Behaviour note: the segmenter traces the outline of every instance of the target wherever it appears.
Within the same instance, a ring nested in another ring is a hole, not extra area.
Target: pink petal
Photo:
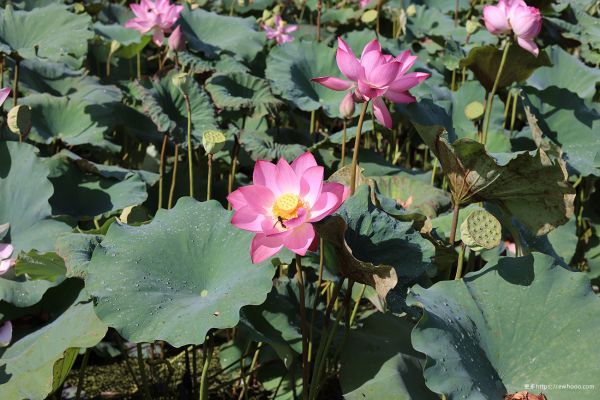
[[[11,90],[10,88],[3,88],[1,89],[0,90],[0,105],[2,105],[9,95]]]
[[[275,182],[281,194],[291,194],[300,195],[300,178],[296,174],[292,168],[285,159],[281,158],[278,162],[276,166]]]
[[[361,65],[359,61],[352,52],[348,52],[338,46],[336,53],[336,60],[338,67],[343,74],[345,76],[352,81],[356,81],[360,73]]]
[[[413,72],[415,73],[410,73],[398,78],[388,86],[388,91],[405,92],[417,85],[426,79],[431,75],[427,73],[417,72]]]
[[[415,97],[406,92],[398,92],[391,90],[387,89],[389,90],[385,93],[384,97],[393,102],[397,104],[407,104],[412,103],[416,101]]]
[[[539,10],[534,7],[521,6],[514,9],[511,16],[510,21],[513,31],[518,36],[528,39],[532,39],[538,35],[541,29],[541,16]]]
[[[491,34],[495,35],[499,35],[510,31],[510,27],[508,17],[502,8],[497,6],[486,5],[483,9],[483,17],[486,28]]]
[[[159,47],[160,47],[163,45],[164,39],[164,32],[159,28],[155,28],[153,32],[153,36],[152,39],[155,44]]]
[[[313,225],[309,223],[306,223],[288,232],[288,234],[283,237],[283,245],[293,252],[302,256],[306,255],[306,252],[312,243],[315,237],[315,231]]]
[[[7,259],[0,261],[0,275],[2,275],[7,272],[10,268],[11,267],[15,264],[15,260],[11,259]]]
[[[281,250],[283,246],[283,236],[267,236],[263,234],[256,234],[253,239],[251,243],[251,256],[253,264],[259,263],[271,257]]]
[[[300,196],[303,200],[306,205],[310,207],[316,202],[321,192],[323,183],[324,169],[322,166],[316,166],[305,170],[301,177],[301,187]]]
[[[341,37],[338,37],[338,48],[340,48],[344,50],[346,52],[350,54],[354,55],[353,51]]]
[[[399,76],[404,75],[414,64],[418,57],[411,54],[410,50],[406,50],[397,57],[396,60],[397,62],[401,63],[401,67],[399,72]]]
[[[529,39],[529,40],[519,37],[518,36],[517,41],[518,45],[525,50],[531,53],[535,56],[537,57],[539,54],[539,49],[537,45],[533,39]]]
[[[361,56],[361,60],[363,59],[368,52],[375,51],[380,54],[381,52],[381,46],[377,39],[373,39],[373,40],[367,43],[363,49]]]
[[[373,100],[373,111],[376,118],[378,122],[390,130],[392,127],[392,119],[388,109],[381,97],[379,97]]]
[[[385,64],[385,56],[379,51],[370,51],[366,53],[361,57],[361,64],[367,77],[370,76],[371,72],[377,67],[381,65]]]
[[[262,232],[263,230],[262,224],[266,219],[270,219],[272,218],[267,218],[266,213],[262,213],[253,208],[254,207],[246,206],[235,211],[235,212],[232,218],[231,223],[238,228],[241,229],[253,232]]]
[[[253,183],[256,185],[260,185],[268,187],[274,186],[274,181],[276,172],[276,168],[275,164],[265,160],[258,160],[255,165],[253,173]]]
[[[239,190],[234,190],[236,191],[231,192],[227,197],[228,202],[231,204],[233,209],[236,210],[246,206],[248,204],[247,203],[244,196],[243,195]]]
[[[384,94],[387,89],[385,88],[382,89],[373,87],[367,82],[361,79],[359,79],[358,83],[358,87],[360,94],[365,100],[369,100],[380,96]]]
[[[330,89],[338,91],[342,91],[350,89],[352,87],[352,83],[343,79],[334,77],[318,77],[310,79],[313,81],[320,84]]]
[[[268,187],[260,185],[247,185],[249,186],[244,186],[237,189],[243,196],[248,206],[253,208],[258,212],[269,212],[271,209],[275,201],[275,195]]]
[[[292,168],[296,174],[299,178],[307,169],[314,167],[318,165],[312,153],[310,152],[306,152],[300,156],[293,161],[291,165]]]
[[[380,87],[384,87],[389,85],[397,76],[400,69],[401,64],[394,61],[379,66],[370,71],[366,71],[367,77],[370,83],[376,86]]]
[[[0,347],[7,347],[10,343],[11,342],[13,329],[11,321],[7,321],[1,326],[0,327]]]
[[[346,186],[340,183],[326,182],[323,185],[320,196],[314,204],[311,210],[309,222],[317,222],[336,211],[345,199],[346,193],[349,193]]]
[[[0,244],[0,259],[8,259],[12,254],[14,250],[13,246],[11,244],[1,243]]]

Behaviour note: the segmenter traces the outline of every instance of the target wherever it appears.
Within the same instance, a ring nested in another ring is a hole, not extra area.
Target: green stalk
[[[212,188],[212,160],[213,156],[211,153],[207,153],[208,172],[207,191],[207,201],[211,200]]]
[[[176,142],[175,146],[174,163],[172,174],[171,184],[169,193],[168,204],[168,209],[172,208],[173,199],[176,181],[177,174],[178,160],[178,150],[179,146]]]
[[[340,167],[342,167],[345,165],[346,147],[346,140],[347,126],[347,122],[345,118],[343,121],[342,139],[341,158]]]
[[[250,372],[254,371],[257,363],[259,354],[260,354],[260,350],[262,346],[262,342],[258,342],[257,347],[254,353],[249,370]],[[249,384],[251,375],[253,375],[250,373],[246,375],[245,379],[243,379],[244,383],[244,384],[240,393],[238,397],[238,400],[242,400],[242,399],[246,393],[246,389]]]
[[[433,162],[433,166],[431,180],[431,185],[434,186],[435,186],[435,178],[438,165],[438,159],[436,158],[434,158]]]
[[[457,229],[459,213],[460,209],[460,202],[455,200],[454,202],[454,206],[450,236],[450,244],[453,246],[455,242],[455,238]]]
[[[76,393],[75,400],[80,400],[81,396],[81,392],[83,387],[85,375],[85,372],[89,358],[90,354],[90,349],[88,348],[85,353],[83,357],[82,363],[79,372],[78,383]]]
[[[140,80],[141,80],[141,51],[136,54],[136,65],[137,79]]]
[[[143,396],[145,400],[150,400],[152,399],[150,394],[149,383],[145,368],[145,365],[143,357],[142,346],[139,342],[136,345],[137,351],[137,355],[138,367],[140,371],[140,374],[142,382],[142,386]]]
[[[359,305],[361,300],[364,295],[366,289],[366,285],[364,284],[363,284],[360,292],[359,297],[355,303],[350,319],[349,324],[350,328],[352,326],[358,311]]]
[[[463,266],[464,262],[465,250],[466,247],[464,243],[462,243],[461,248],[459,255],[458,263],[456,272],[455,276],[455,280],[460,280],[462,275]]]
[[[354,146],[354,151],[352,159],[351,169],[350,190],[350,195],[354,194],[356,187],[357,163],[362,129],[365,116],[368,107],[369,101],[364,101],[359,118],[356,134]]]
[[[168,140],[168,135],[164,134],[162,144],[160,156],[159,175],[159,185],[158,204],[157,208],[160,209],[162,208],[163,196],[163,190],[165,162],[165,157],[166,147]]]
[[[20,65],[20,61],[19,59],[15,59],[14,79],[13,80],[13,106],[14,108],[17,104],[18,95],[19,75]]]
[[[199,400],[208,400],[208,372],[214,348],[214,345],[212,339],[209,332],[209,336],[206,339],[204,345],[204,349],[203,353],[204,357],[203,367],[201,376],[200,387],[200,393]]]
[[[509,137],[512,137],[513,132],[516,118],[516,111],[518,100],[518,94],[514,92],[513,96],[512,111],[510,125],[510,132]]]
[[[191,106],[189,96],[186,94],[184,94],[184,98],[186,107],[187,117],[187,132],[188,162],[189,184],[189,193],[190,197],[194,197],[193,174],[192,142],[191,141]]]
[[[320,288],[322,283],[324,268],[324,241],[321,237],[319,240],[320,247],[319,250],[319,272],[317,284],[316,286],[317,290],[315,295],[311,317],[309,332],[308,355],[308,362],[310,366],[312,359],[313,341],[314,321],[315,321],[317,305],[319,300]]]
[[[305,292],[304,279],[301,262],[301,256],[296,254],[296,273],[299,289],[299,303],[301,318],[302,348],[302,365],[303,399],[308,399],[308,384],[309,380],[308,357],[308,334],[306,330],[307,326],[307,321],[305,299]]]
[[[509,49],[511,45],[511,41],[508,41],[505,46],[503,52],[501,62],[491,91],[489,94],[486,104],[484,121],[483,136],[482,143],[486,145],[489,127],[494,96],[495,96],[498,86],[506,61]]]

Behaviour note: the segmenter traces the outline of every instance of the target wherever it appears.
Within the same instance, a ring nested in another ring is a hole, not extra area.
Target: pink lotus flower
[[[7,347],[10,343],[12,339],[12,330],[13,332],[12,324],[10,321],[6,321],[5,323],[0,326],[0,348],[3,347]]]
[[[293,36],[289,34],[299,29],[297,25],[289,25],[282,19],[280,15],[276,15],[274,18],[274,27],[272,28],[267,25],[263,25],[263,28],[266,34],[266,37],[271,40],[275,39],[278,44],[282,44],[293,41]]]
[[[357,102],[372,101],[375,117],[382,125],[388,128],[392,128],[392,121],[390,113],[382,98],[383,97],[395,103],[410,103],[416,100],[407,91],[431,76],[427,73],[417,72],[407,73],[417,59],[408,50],[395,57],[382,53],[380,44],[376,39],[368,43],[364,48],[360,59],[357,59],[351,49],[342,39],[338,37],[338,47],[336,55],[337,64],[341,72],[348,80],[335,77],[320,77],[311,79],[328,88],[338,91],[350,90],[354,92],[354,97]]]
[[[363,9],[367,7],[371,2],[373,0],[360,0],[359,3],[360,8]]]
[[[488,5],[484,6],[483,11],[483,17],[485,25],[489,32],[495,35],[509,34],[512,31],[517,38],[517,43],[525,50],[537,56],[539,53],[539,48],[533,39],[540,33],[542,22],[540,11],[536,8],[527,6],[524,0],[500,0],[496,6]]]
[[[11,89],[9,88],[4,88],[0,89],[0,105],[2,105],[9,95],[11,91]]]
[[[235,212],[231,221],[236,227],[256,233],[251,244],[252,263],[258,263],[274,255],[284,247],[299,255],[305,255],[315,240],[315,231],[312,222],[317,222],[336,211],[347,196],[347,189],[343,184],[323,182],[324,167],[317,165],[312,153],[306,152],[290,164],[282,158],[276,164],[261,160],[257,161],[253,174],[253,184],[237,189],[227,197]]]
[[[168,45],[171,50],[175,52],[185,50],[186,46],[185,41],[181,32],[181,27],[177,26],[173,31],[170,36],[168,40]]]
[[[164,40],[165,34],[171,32],[171,28],[175,23],[183,10],[183,6],[171,5],[169,0],[157,0],[154,2],[150,0],[141,0],[140,4],[131,4],[130,7],[136,17],[126,22],[124,26],[127,28],[138,30],[142,35],[152,31],[154,43],[158,46],[162,46]]]
[[[15,259],[12,259],[11,256],[14,250],[11,244],[0,243],[0,275],[2,275],[8,271],[10,267],[15,266]]]

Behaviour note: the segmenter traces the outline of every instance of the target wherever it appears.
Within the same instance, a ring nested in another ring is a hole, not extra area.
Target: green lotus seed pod
[[[482,118],[484,114],[485,109],[483,104],[482,103],[477,101],[474,101],[470,103],[465,107],[464,112],[467,118],[472,121],[476,121]]]
[[[202,138],[202,144],[206,152],[210,154],[214,154],[221,150],[224,147],[226,139],[225,135],[221,132],[216,130],[208,130],[203,133]]]
[[[192,77],[186,73],[177,73],[172,77],[171,81],[173,85],[179,89],[182,94],[188,95],[193,81]]]
[[[7,124],[10,130],[17,135],[26,136],[29,132],[31,128],[32,124],[32,117],[31,108],[26,105],[17,105],[10,110],[7,117]]]
[[[476,252],[485,249],[491,249],[499,245],[501,240],[501,226],[499,221],[491,214],[485,210],[481,209],[472,212],[461,225],[460,229],[462,242]]]
[[[481,25],[476,19],[471,19],[466,22],[466,30],[469,35],[471,35],[477,31]]]

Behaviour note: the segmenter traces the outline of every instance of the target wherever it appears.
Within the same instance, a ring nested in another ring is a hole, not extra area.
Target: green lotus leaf
[[[591,100],[596,92],[596,85],[600,80],[600,71],[596,68],[590,68],[583,63],[576,57],[568,53],[556,45],[549,49],[550,59],[552,66],[538,68],[527,81],[529,85],[541,90],[554,86],[568,90],[587,100]]]
[[[436,400],[440,398],[426,388],[422,373],[422,369],[425,362],[424,357],[413,349],[410,340],[411,331],[414,325],[406,317],[400,318],[390,314],[375,313],[358,322],[359,328],[351,331],[347,341],[342,351],[341,360],[340,381],[345,400],[356,400],[372,399],[423,400]]]
[[[10,5],[0,11],[0,51],[10,54],[15,51],[21,57],[26,59],[41,58],[63,63],[76,68],[80,67],[87,52],[88,40],[92,38],[93,34],[89,27],[91,21],[89,16],[82,14],[77,15],[69,12],[67,6],[59,4],[51,4],[44,7],[37,7],[30,11],[15,11]]]
[[[382,194],[387,197],[403,203],[410,202],[405,208],[409,210],[415,210],[420,211],[427,216],[432,218],[450,207],[451,203],[450,195],[445,191],[433,186],[428,182],[425,182],[406,172],[400,172],[394,175],[377,177],[372,177],[377,183],[377,187]]]
[[[208,57],[214,59],[218,55],[224,53],[247,62],[252,61],[263,48],[265,41],[265,34],[256,30],[257,25],[254,17],[243,18],[219,15],[199,8],[191,10],[187,5],[181,15],[180,24],[190,47],[203,53]]]
[[[536,117],[538,125],[545,137],[558,144],[564,153],[563,157],[568,165],[584,176],[591,175],[600,176],[600,137],[598,133],[600,126],[600,108],[592,104],[587,104],[575,94],[565,89],[550,87],[541,91],[531,87],[526,87],[524,91],[525,95],[525,103],[530,106],[530,110]]]
[[[118,42],[120,46],[112,56],[127,59],[131,59],[141,52],[145,46],[151,41],[151,35],[141,35],[138,31],[127,28],[119,24],[112,24],[108,25],[97,21],[94,25],[95,33],[106,43],[105,50],[106,54],[105,57],[107,57],[110,50],[111,43],[114,41]]]
[[[140,176],[134,172],[119,167],[120,171],[113,171],[109,173],[105,171],[100,172],[97,165],[64,151],[49,159],[52,170],[50,179],[55,188],[54,194],[50,199],[54,215],[67,215],[80,219],[91,218],[102,215],[108,215],[129,206],[143,204],[147,197],[146,185]]]
[[[334,91],[311,81],[315,77],[329,76],[342,77],[341,73],[338,68],[335,59],[335,50],[323,43],[317,43],[313,41],[295,41],[272,49],[267,58],[266,76],[272,83],[273,90],[302,110],[311,112],[322,107],[327,115],[331,117],[339,117],[339,105],[345,93]]]
[[[2,382],[2,394],[8,399],[43,399],[61,384],[55,381],[55,373],[61,378],[60,370],[64,367],[72,365],[73,349],[93,347],[103,338],[107,331],[107,327],[98,318],[94,312],[92,302],[74,304],[61,315],[49,324],[19,339],[4,350],[0,356],[0,382]]]
[[[83,70],[73,70],[68,68],[63,64],[46,61],[39,59],[33,59],[29,60],[23,60],[20,64],[19,90],[26,95],[37,93],[47,93],[58,97],[67,96],[71,98],[76,98],[88,101],[94,103],[101,103],[120,102],[122,96],[121,92],[116,86],[110,85],[103,85],[97,77],[90,76]],[[12,74],[6,77],[12,83]],[[9,59],[4,62],[9,63]]]
[[[231,213],[227,212],[215,201],[200,203],[190,198],[181,198],[172,210],[159,210],[151,223],[137,227],[133,227],[116,223],[111,225],[103,241],[95,248],[86,279],[86,288],[96,300],[95,312],[104,322],[118,330],[126,339],[138,342],[164,340],[175,346],[203,343],[208,330],[234,327],[238,322],[240,308],[245,305],[262,303],[271,289],[273,272],[268,261],[252,266],[249,251],[252,235],[230,225]]]
[[[513,44],[508,51],[507,59],[498,84],[498,88],[506,87],[515,82],[522,82],[528,79],[537,68],[545,66],[547,67],[552,65],[546,52],[541,51],[537,57],[528,52],[517,45]],[[473,48],[465,59],[460,62],[461,67],[467,67],[474,73],[476,77],[487,90],[491,91],[496,77],[502,56],[503,51],[492,45],[486,45]]]
[[[294,130],[286,129],[281,129],[277,130],[273,129],[266,132],[258,131],[245,132],[241,137],[240,141],[243,147],[250,155],[253,160],[277,160],[284,157],[289,163],[308,150],[307,146],[302,144],[307,142],[306,137],[303,137],[303,133]]]
[[[65,276],[66,270],[64,261],[60,256],[53,252],[41,253],[34,250],[26,253],[22,253],[18,256],[15,267],[15,272],[17,276],[22,275],[26,275],[33,280],[45,280],[53,282],[60,278]]]
[[[155,124],[159,132],[174,135],[175,140],[187,148],[187,114],[184,97],[178,88],[173,85],[172,76],[177,72],[173,70],[160,80],[156,79],[152,80],[150,87],[143,86],[138,84],[139,98],[142,103],[142,110]],[[214,117],[214,111],[207,94],[195,82],[190,86],[189,95],[192,118],[192,138],[194,147],[200,146],[202,139],[202,132],[217,129],[217,123]]]
[[[349,7],[337,8],[329,8],[324,9],[321,18],[321,23],[331,25],[340,25],[347,24],[350,22],[359,18],[362,12]]]
[[[406,27],[413,37],[420,38],[435,36],[442,37],[450,37],[456,28],[454,25],[452,18],[441,11],[437,8],[430,8],[426,6],[416,5],[416,15],[407,19]]]
[[[51,215],[51,207],[48,201],[53,193],[53,187],[48,178],[50,172],[48,167],[37,155],[37,149],[29,144],[3,141],[0,145],[0,199],[0,221],[10,224],[9,236],[4,238],[4,242],[10,242],[14,247],[16,256],[17,252],[35,249],[42,251],[53,251],[54,243],[57,234],[72,230],[69,226],[64,223],[50,219]]]
[[[489,154],[481,143],[463,137],[450,145],[442,127],[425,127],[417,124],[416,127],[424,141],[432,149],[449,179],[451,186],[456,192],[457,199],[462,203],[470,203],[488,201],[497,204],[500,208],[524,223],[531,232],[537,235],[542,235],[549,232],[556,227],[568,221],[573,212],[574,190],[567,181],[566,169],[562,160],[551,160],[542,149],[532,152]]]
[[[183,69],[189,73],[196,74],[200,74],[208,72],[213,72],[215,69],[214,65],[209,61],[203,59],[189,52],[185,51],[180,51],[182,52],[178,52],[178,58],[181,64]]]
[[[592,291],[587,274],[569,271],[558,265],[552,257],[537,253],[525,257],[500,259],[497,264],[487,266],[478,272],[467,274],[462,280],[439,282],[428,289],[414,287],[407,303],[423,307],[423,316],[412,332],[413,347],[428,356],[424,374],[427,386],[434,392],[446,395],[448,399],[500,399],[507,394],[529,389],[529,384],[549,384],[561,382],[572,385],[597,385],[600,371],[600,356],[595,349],[595,339],[600,321],[600,301]],[[590,390],[572,390],[548,386],[543,393],[552,400],[597,399],[598,388]],[[572,369],[576,363],[580,368]]]
[[[49,144],[59,140],[70,145],[81,145],[88,144],[100,146],[104,144],[104,135],[108,130],[114,118],[111,105],[101,104],[93,104],[81,99],[62,97],[57,97],[47,94],[33,94],[20,100],[19,104],[29,105],[32,109],[32,128],[28,138],[39,143]]]
[[[269,84],[266,80],[244,73],[215,74],[206,83],[205,87],[207,91],[211,96],[216,106],[221,109],[234,111],[243,110],[259,115],[263,115],[272,114],[281,103],[271,92]]]
[[[64,260],[64,264],[66,268],[66,276],[84,278],[87,273],[87,268],[92,257],[93,252],[103,239],[103,235],[91,234],[67,233],[60,236],[56,244],[56,250],[59,256]]]

